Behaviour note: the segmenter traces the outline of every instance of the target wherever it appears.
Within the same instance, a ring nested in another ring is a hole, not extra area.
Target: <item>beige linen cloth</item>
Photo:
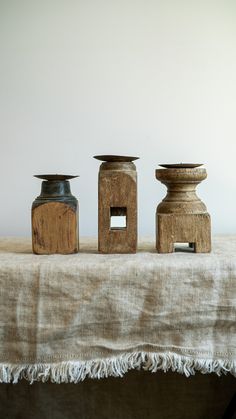
[[[40,256],[32,255],[30,239],[10,238],[0,238],[0,382],[16,382],[23,377],[30,381],[77,382],[87,377],[98,378],[113,376],[123,376],[129,369],[143,369],[154,372],[160,369],[164,371],[170,370],[182,373],[188,376],[198,371],[205,373],[214,372],[218,374],[230,372],[236,377],[236,236],[220,237],[213,239],[213,250],[211,254],[196,254],[188,252],[177,252],[173,254],[157,254],[152,240],[141,240],[138,253],[133,255],[104,255],[96,253],[97,243],[95,239],[81,239],[80,254]]]

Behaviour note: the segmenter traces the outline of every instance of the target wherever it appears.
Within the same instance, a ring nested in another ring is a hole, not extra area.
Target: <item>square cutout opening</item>
[[[125,207],[111,207],[110,210],[110,229],[113,230],[123,230],[127,228],[127,208]]]
[[[174,251],[177,252],[195,252],[195,243],[191,243],[185,242],[187,243],[180,242],[176,242],[178,243],[174,243]]]

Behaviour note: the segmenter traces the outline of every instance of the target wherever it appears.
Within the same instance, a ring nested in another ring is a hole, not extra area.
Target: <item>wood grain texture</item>
[[[111,170],[111,163],[103,163],[104,170],[100,168],[99,177],[98,210],[98,250],[102,253],[135,253],[137,249],[137,175],[135,170],[124,170],[127,166],[132,168],[135,167],[133,163],[116,163],[115,170]],[[111,207],[126,208],[127,218],[127,223],[126,228],[118,229],[110,228],[110,223]]]
[[[183,215],[177,214],[157,214],[157,229],[156,234],[157,240],[156,245],[158,253],[169,253],[174,252],[174,243],[189,243],[196,253],[207,253],[211,251],[211,223],[209,214],[187,214]]]
[[[56,254],[54,253],[66,254],[77,253],[79,248],[78,237],[78,210],[76,211],[70,206],[64,203],[58,202],[50,202],[38,206],[32,209],[32,238],[33,252],[37,254]]]
[[[156,217],[156,245],[158,253],[170,253],[174,251],[174,243],[189,243],[191,248],[197,253],[205,253],[211,251],[211,221],[205,205],[199,198],[196,193],[196,188],[199,183],[207,177],[206,169],[202,168],[173,168],[169,169],[160,169],[156,170],[156,178],[168,187],[166,196],[157,208]]]

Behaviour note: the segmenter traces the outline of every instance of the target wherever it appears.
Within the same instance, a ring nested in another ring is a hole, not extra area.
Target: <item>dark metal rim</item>
[[[34,175],[34,177],[44,180],[53,181],[61,181],[68,180],[79,177],[78,175],[72,175],[54,174],[43,174],[41,175]]]
[[[178,163],[176,164],[159,164],[160,167],[171,169],[181,168],[185,169],[183,168],[195,168],[199,167],[203,165],[203,163],[199,164],[200,163]]]
[[[131,162],[135,160],[139,159],[139,157],[129,156],[111,155],[95,155],[97,156],[92,156],[96,159],[101,161],[110,162]]]

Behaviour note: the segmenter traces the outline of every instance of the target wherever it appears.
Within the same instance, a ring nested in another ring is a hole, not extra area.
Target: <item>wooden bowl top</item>
[[[165,168],[169,169],[184,168],[182,169],[187,168],[196,168],[201,166],[204,164],[188,163],[179,163],[175,164],[159,164],[159,166]]]
[[[101,161],[110,162],[131,162],[135,160],[139,159],[139,157],[128,156],[112,155],[96,155],[98,156],[94,156],[94,158]]]
[[[53,181],[60,181],[69,180],[78,177],[77,175],[72,175],[54,174],[43,174],[41,175],[34,175],[34,177],[44,180]]]

